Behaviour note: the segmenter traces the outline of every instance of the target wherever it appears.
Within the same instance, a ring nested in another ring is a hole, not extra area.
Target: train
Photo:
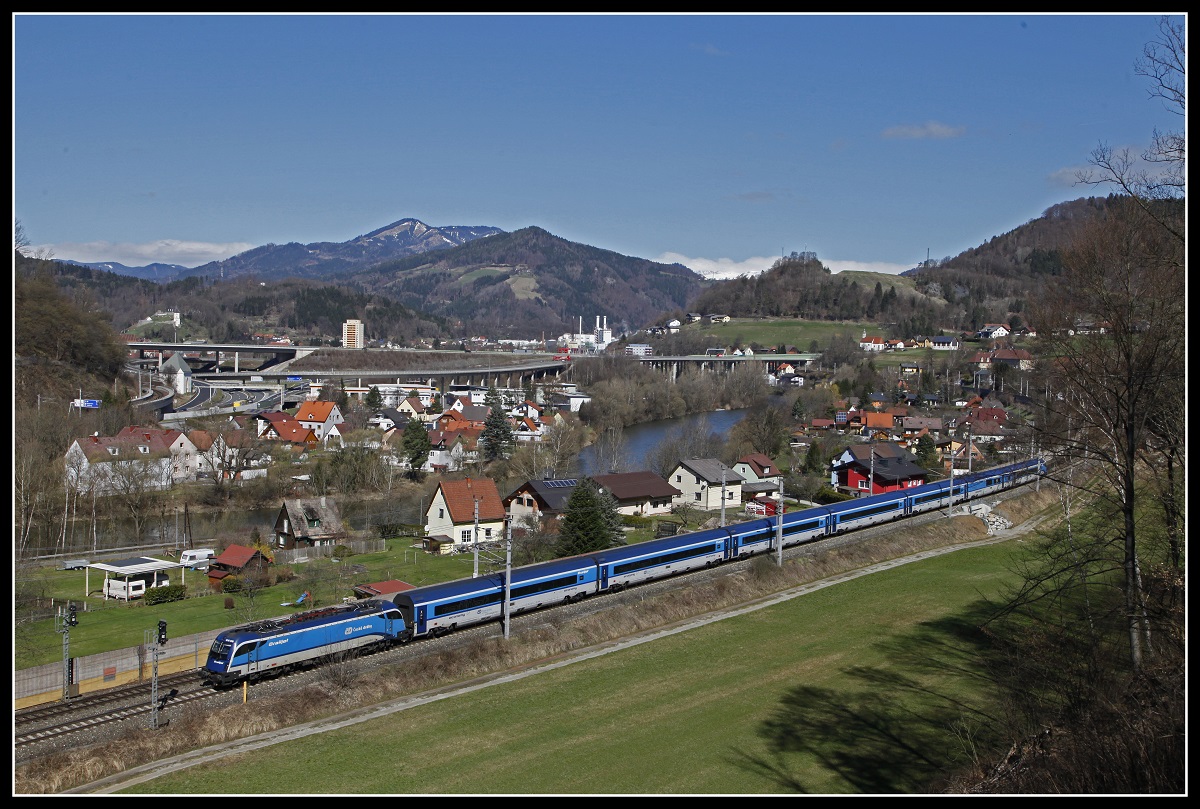
[[[359,653],[503,619],[506,597],[509,616],[602,594],[726,562],[805,543],[935,510],[1030,483],[1046,474],[1046,463],[1038,457],[933,483],[704,530],[513,568],[507,588],[504,571],[397,592],[384,601],[371,599],[253,623],[221,632],[212,644],[202,675],[206,683],[219,687],[308,666],[343,653]]]

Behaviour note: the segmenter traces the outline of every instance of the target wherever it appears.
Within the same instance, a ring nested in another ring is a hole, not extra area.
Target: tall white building
[[[361,320],[352,319],[348,320],[343,323],[342,339],[342,346],[348,348],[361,349],[365,347],[365,338],[363,324]]]

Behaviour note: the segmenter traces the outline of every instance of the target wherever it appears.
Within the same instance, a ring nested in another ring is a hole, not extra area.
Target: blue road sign
[[[72,403],[77,407],[82,408],[97,409],[101,406],[99,400],[89,399],[77,399]]]
[[[300,376],[288,376],[286,381],[293,381],[295,382],[302,381],[302,377]]]

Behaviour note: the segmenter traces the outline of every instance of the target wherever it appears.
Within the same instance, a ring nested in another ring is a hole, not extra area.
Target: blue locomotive
[[[1046,473],[1045,462],[1037,458],[929,484],[715,528],[512,569],[507,595],[503,572],[431,585],[394,594],[391,601],[372,601],[317,610],[222,631],[210,650],[203,677],[210,684],[223,685],[313,663],[338,652],[443,635],[453,630],[502,619],[506,597],[512,615],[608,592],[753,555],[788,547],[934,510],[1032,482]]]
[[[409,641],[413,636],[396,606],[390,601],[367,601],[320,608],[277,618],[263,620],[222,631],[211,645],[202,674],[204,683],[219,687],[226,687],[243,680],[251,681],[314,665],[333,656],[358,653]]]

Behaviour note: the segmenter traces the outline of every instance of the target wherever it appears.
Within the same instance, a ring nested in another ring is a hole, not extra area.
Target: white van
[[[209,566],[212,560],[216,558],[216,554],[213,549],[205,548],[186,550],[180,554],[180,563],[194,570],[206,570]]]

